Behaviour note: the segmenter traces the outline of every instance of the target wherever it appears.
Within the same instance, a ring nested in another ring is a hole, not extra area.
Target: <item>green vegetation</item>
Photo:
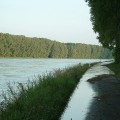
[[[0,57],[27,57],[44,58],[111,58],[112,56],[110,50],[107,49],[100,46],[94,45],[89,45],[77,43],[76,44],[72,43],[62,43],[43,38],[32,38],[26,37],[22,35],[13,35],[0,33]]]
[[[108,65],[107,65],[113,72],[114,70],[114,72],[119,79],[120,79],[120,64],[117,64],[113,63]]]
[[[105,47],[109,47],[107,48],[113,49],[114,53],[115,63],[120,63],[120,1],[118,0],[84,0],[87,2],[90,7],[91,16],[91,20],[93,25],[93,30],[96,32],[98,32],[98,36],[99,42]]]
[[[70,97],[70,96],[78,83],[81,77],[84,73],[89,67],[89,65],[87,64],[83,66],[78,65],[64,70],[57,70],[55,73],[42,77],[39,78],[39,82],[31,85],[28,85],[28,89],[24,89],[22,85],[20,84],[21,91],[18,97],[16,95],[12,90],[10,87],[11,94],[12,94],[14,99],[12,103],[11,100],[8,100],[8,104],[6,107],[6,109],[0,108],[0,120],[58,120],[60,116],[65,108]]]

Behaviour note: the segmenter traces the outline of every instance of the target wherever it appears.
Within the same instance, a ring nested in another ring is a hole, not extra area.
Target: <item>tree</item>
[[[6,34],[0,33],[0,57],[25,57],[42,58],[101,58],[99,57],[105,58],[109,58],[111,57],[111,53],[108,49],[109,53],[107,51],[106,53],[107,49],[104,50],[102,47],[94,45],[89,45],[77,43],[61,43],[56,41],[52,41],[48,39],[44,38],[32,38],[26,37],[22,35],[16,35]],[[106,55],[107,53],[109,54],[107,55]]]
[[[87,1],[90,8],[91,18],[91,19],[93,26],[93,30],[98,33],[98,37],[96,38],[98,38],[100,43],[105,47],[110,48],[108,49],[113,49],[114,53],[115,61],[116,63],[120,63],[120,0],[86,0],[86,3]]]

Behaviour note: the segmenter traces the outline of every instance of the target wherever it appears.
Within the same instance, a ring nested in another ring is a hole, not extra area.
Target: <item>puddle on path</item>
[[[110,69],[105,66],[103,66],[101,65],[106,63],[98,64],[92,67],[87,71],[86,72],[81,79],[79,83],[71,97],[65,110],[60,119],[61,120],[84,120],[89,109],[89,107],[93,97],[96,95],[95,91],[93,90],[90,84],[91,83],[86,82],[86,80],[87,80],[94,77],[98,75],[105,74],[113,74],[113,73]]]

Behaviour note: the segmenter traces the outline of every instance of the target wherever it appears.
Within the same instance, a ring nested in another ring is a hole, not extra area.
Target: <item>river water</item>
[[[65,110],[60,119],[61,120],[85,120],[86,116],[89,111],[89,107],[92,101],[92,100],[96,95],[96,93],[92,88],[89,82],[86,81],[89,79],[95,77],[98,75],[107,74],[115,74],[112,71],[105,66],[102,65],[104,64],[108,64],[104,62],[102,63],[98,63],[100,64],[95,65],[86,71],[86,72],[80,80],[79,84],[78,85],[72,95]]]
[[[6,92],[8,88],[7,82],[8,84],[9,82],[14,89],[17,85],[17,83],[21,83],[26,84],[28,82],[28,78],[31,82],[31,80],[36,79],[38,75],[43,75],[45,74],[53,71],[60,68],[61,69],[72,66],[79,63],[83,64],[88,63],[97,62],[101,60],[97,59],[36,59],[30,58],[32,59],[22,58],[0,58],[0,95],[2,94],[2,91]],[[2,101],[2,98],[0,97],[0,101]],[[103,60],[101,61],[106,61],[104,60]]]

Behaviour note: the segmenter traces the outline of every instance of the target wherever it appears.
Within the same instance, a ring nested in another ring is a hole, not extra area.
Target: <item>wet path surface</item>
[[[91,104],[89,108],[89,111],[86,116],[85,120],[120,120],[120,111],[119,113],[120,109],[120,80],[114,75],[102,75],[95,78],[90,79],[93,81],[91,85],[94,90],[95,91],[97,92],[96,96],[93,99]]]
[[[102,64],[98,64],[92,67],[87,71],[86,72],[81,79],[73,94],[70,99],[66,108],[60,119],[61,120],[85,120],[86,118],[87,113],[89,112],[89,108],[93,99],[96,95],[95,89],[94,91],[93,89],[89,82],[85,82],[89,79],[98,76],[96,75],[109,74],[113,74],[113,72],[105,66],[102,66]]]

